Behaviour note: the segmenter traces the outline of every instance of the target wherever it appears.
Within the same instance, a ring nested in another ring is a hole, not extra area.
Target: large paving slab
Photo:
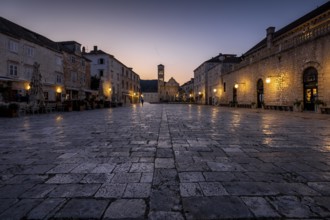
[[[17,118],[0,118],[0,219],[219,219],[278,218],[309,219],[330,218],[330,116],[311,113],[282,112],[253,109],[242,109],[195,105],[167,104],[145,104],[144,106],[136,105],[116,108],[77,112],[34,115]]]

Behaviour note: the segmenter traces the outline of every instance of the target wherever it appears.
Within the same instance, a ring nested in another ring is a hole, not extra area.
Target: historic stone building
[[[0,101],[26,101],[30,88],[30,84],[33,72],[33,66],[36,61],[40,66],[39,71],[40,73],[44,91],[47,99],[50,101],[55,101],[62,96],[64,90],[63,55],[58,44],[41,35],[27,29],[1,17],[0,18]]]
[[[160,64],[159,66],[158,64],[158,89],[159,101],[162,102],[166,102],[170,101],[171,102],[178,100],[179,85],[173,77],[170,78],[168,82],[166,82],[164,81],[165,71],[164,65]]]
[[[68,41],[64,42],[58,42],[59,47],[63,54],[63,58],[64,88],[59,87],[57,91],[57,101],[63,101],[60,96],[61,93],[64,93],[65,97],[65,100],[80,100],[89,99],[92,93],[90,89],[90,83],[91,75],[90,63],[91,61],[84,57],[81,50],[81,46],[78,42],[72,41]],[[45,97],[47,101],[47,93]]]
[[[220,90],[218,90],[220,82],[222,78],[223,72],[227,71],[232,69],[232,66],[240,61],[240,58],[237,58],[236,55],[230,54],[221,54],[220,54],[206,61],[194,70],[194,89],[195,99],[197,103],[202,104],[213,104],[216,98],[220,92]]]
[[[180,88],[181,88],[181,92],[180,97],[182,101],[189,102],[194,102],[194,78],[191,78],[191,80],[183,84]]]
[[[302,103],[305,110],[314,110],[318,103],[324,102],[330,106],[330,1],[279,30],[277,32],[273,26],[267,29],[266,37],[243,55],[242,60],[239,64],[235,65],[233,70],[228,72],[223,76],[222,83],[218,88],[221,92],[219,96],[221,104],[226,105],[231,104],[241,106],[254,105],[260,108],[263,106],[267,108],[278,109],[293,109],[294,104]]]
[[[158,80],[140,80],[141,91],[141,95],[144,101],[144,102],[155,103],[159,102],[158,87]]]
[[[98,47],[94,45],[94,49],[88,53],[84,51],[84,56],[85,56],[92,61],[91,70],[92,79],[95,80],[96,79],[100,81],[99,89],[106,99],[114,102],[127,103],[135,103],[139,102],[140,90],[140,78],[138,74],[133,71],[133,69],[128,67],[118,60],[112,55],[98,49]]]

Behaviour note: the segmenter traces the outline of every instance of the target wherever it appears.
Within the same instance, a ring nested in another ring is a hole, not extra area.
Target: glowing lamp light
[[[189,94],[189,97],[192,97],[192,94]]]
[[[237,89],[239,86],[240,85],[236,84],[233,86]]]
[[[266,82],[268,85],[271,81],[270,77],[267,77],[266,80]]]
[[[110,93],[112,90],[112,88],[109,88]]]
[[[199,92],[197,93],[200,95],[203,93]]]
[[[216,93],[217,89],[213,89],[213,92]]]
[[[26,90],[30,90],[31,89],[30,85],[27,85],[26,88]]]
[[[57,93],[61,93],[62,91],[61,87],[57,87],[56,91]]]

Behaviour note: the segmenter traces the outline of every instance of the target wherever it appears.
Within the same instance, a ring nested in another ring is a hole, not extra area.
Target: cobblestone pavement
[[[138,105],[128,107],[56,114],[38,115],[10,119],[0,118],[0,219],[43,219],[48,218],[63,219],[67,218],[106,219],[215,219],[238,218],[330,218],[330,116],[306,113],[283,112],[190,105],[154,105],[146,104],[142,107]]]

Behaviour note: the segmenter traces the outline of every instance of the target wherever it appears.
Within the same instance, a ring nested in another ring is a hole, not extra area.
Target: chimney
[[[85,53],[86,51],[85,52],[85,47],[82,47],[82,52]]]
[[[272,46],[274,33],[275,31],[275,27],[269,27],[266,29],[267,33],[267,48],[271,48]]]
[[[97,52],[98,49],[97,46],[94,46],[94,52]]]

